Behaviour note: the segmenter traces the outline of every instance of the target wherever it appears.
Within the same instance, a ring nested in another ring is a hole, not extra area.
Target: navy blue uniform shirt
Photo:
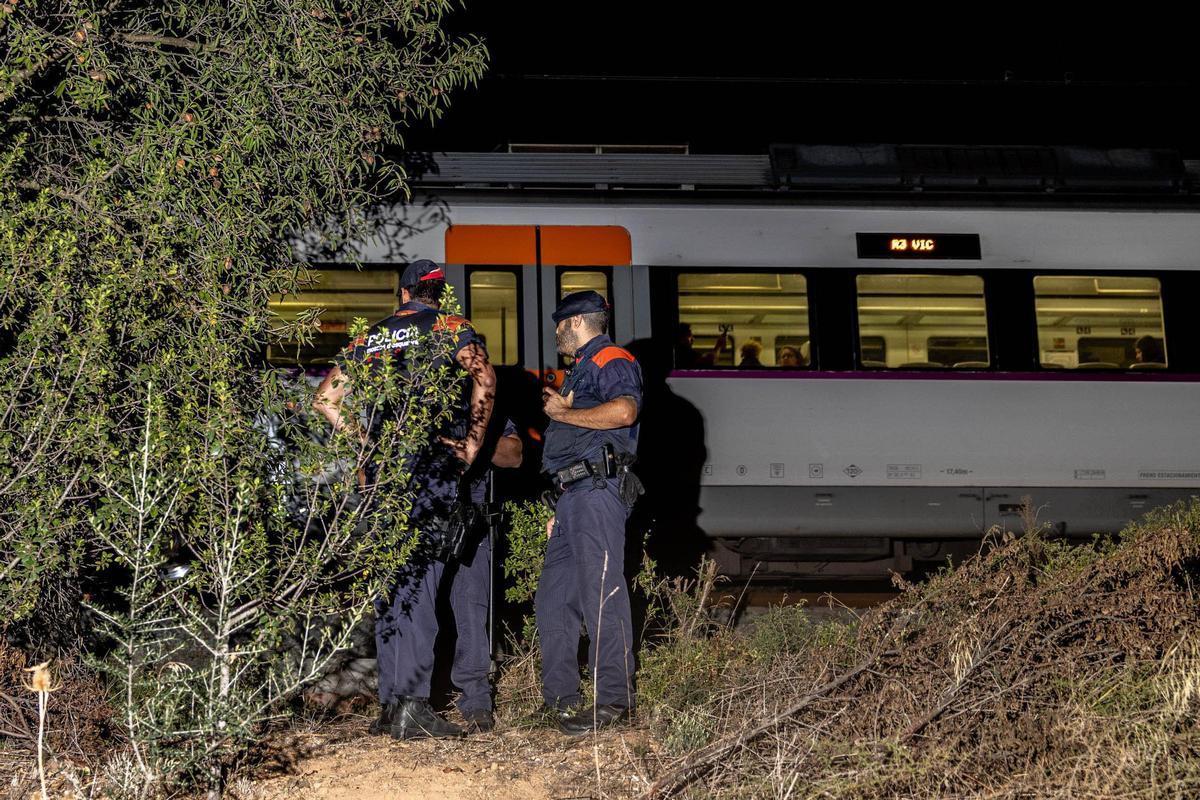
[[[407,349],[416,343],[419,337],[434,331],[450,330],[455,334],[455,342],[448,358],[439,358],[440,363],[457,365],[456,358],[464,347],[473,344],[484,347],[469,321],[462,317],[443,313],[438,309],[414,300],[404,304],[391,316],[372,325],[365,336],[358,337],[337,358],[339,365],[346,360],[369,363],[376,359],[388,358],[397,359],[402,368]],[[469,379],[464,376],[462,407],[445,433],[455,438],[465,437],[470,395]],[[382,417],[391,416],[386,409]]]
[[[628,351],[615,345],[607,335],[601,334],[592,339],[575,353],[575,362],[561,388],[562,396],[574,392],[573,409],[593,408],[622,396],[628,396],[635,402],[640,414],[642,403],[642,379],[640,367]],[[548,472],[554,472],[581,460],[599,461],[604,443],[611,443],[617,454],[636,454],[639,424],[608,430],[594,430],[552,420],[546,431],[542,467]]]

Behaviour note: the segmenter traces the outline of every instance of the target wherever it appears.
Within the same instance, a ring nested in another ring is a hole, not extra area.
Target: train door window
[[[559,290],[558,295],[560,299],[569,294],[580,291],[591,290],[598,292],[601,296],[610,301],[612,295],[611,286],[611,273],[608,268],[564,269],[560,268],[557,274]],[[557,360],[560,369],[566,368],[573,359],[560,353]],[[608,335],[612,337],[614,329],[614,322],[611,314],[608,321]]]
[[[467,276],[467,306],[465,310],[475,329],[485,338],[490,360],[495,364],[512,365],[521,363],[519,324],[521,315],[518,275],[514,270],[472,269]]]
[[[302,345],[298,337],[270,344],[267,350],[267,360],[276,365],[328,365],[336,354],[348,344],[348,331],[354,319],[360,316],[372,324],[391,315],[397,307],[397,272],[392,266],[380,269],[365,267],[361,270],[330,268],[319,272],[314,283],[295,295],[276,295],[271,298],[269,307],[282,323],[292,323],[306,315],[316,313],[320,330]]]
[[[983,283],[982,277],[975,275],[932,275],[873,274],[857,276],[860,365],[866,368],[943,369],[983,368],[990,365]]]
[[[1148,277],[1059,275],[1055,276],[1035,276],[1034,284],[1040,360],[1044,367],[1078,369],[1161,369],[1167,366],[1160,283],[1158,279]]]
[[[611,280],[608,270],[564,270],[559,273],[559,298],[575,292],[587,290],[595,290],[608,301],[611,295],[610,288]]]
[[[807,285],[804,275],[791,273],[733,271],[682,273],[677,274],[678,320],[679,326],[674,365],[678,369],[721,367],[804,369],[810,365]]]

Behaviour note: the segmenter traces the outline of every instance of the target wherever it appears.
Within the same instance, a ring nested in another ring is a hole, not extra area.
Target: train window
[[[868,368],[898,368],[963,369],[988,367],[990,363],[988,346],[983,279],[976,275],[930,275],[875,274],[857,276],[858,313],[861,366]]]
[[[886,364],[886,340],[883,336],[864,335],[860,337],[861,360],[864,365],[877,365],[882,366]]]
[[[609,277],[607,271],[599,270],[577,270],[565,271],[559,273],[560,298],[577,291],[594,290],[608,300],[610,296],[609,287]]]
[[[1035,303],[1041,364],[1045,367],[1076,369],[1160,369],[1167,367],[1160,284],[1157,278],[1116,276],[1072,276],[1034,276]]]
[[[349,327],[355,317],[363,317],[371,324],[387,317],[396,310],[398,277],[394,267],[382,269],[329,269],[318,274],[316,282],[295,295],[275,295],[270,302],[270,310],[284,323],[294,322],[303,314],[319,309],[320,329],[305,346],[294,340],[273,343],[268,346],[267,359],[274,364],[326,365],[347,344]]]
[[[677,369],[720,367],[756,368],[760,367],[805,368],[810,364],[807,285],[804,275],[767,272],[737,272],[679,273],[677,287],[679,331],[675,365]]]
[[[981,363],[987,367],[988,357],[987,341],[986,337],[973,336],[934,336],[928,338],[926,346],[930,361],[945,364],[962,365],[970,362]]]
[[[510,365],[520,364],[520,337],[519,333],[520,299],[517,273],[510,271],[479,269],[470,272],[467,278],[467,314],[477,331],[485,338],[490,358],[493,364]]]

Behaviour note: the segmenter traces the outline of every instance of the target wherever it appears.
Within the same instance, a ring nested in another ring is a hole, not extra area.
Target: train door
[[[618,343],[649,334],[647,288],[638,291],[635,284],[647,284],[645,272],[632,269],[631,238],[624,227],[615,226],[511,225],[456,225],[446,231],[446,260],[449,280],[459,292],[464,311],[487,340],[492,359],[497,365],[520,366],[549,382],[560,381],[563,362],[557,353],[551,312],[564,293],[594,288],[614,305],[610,333]]]

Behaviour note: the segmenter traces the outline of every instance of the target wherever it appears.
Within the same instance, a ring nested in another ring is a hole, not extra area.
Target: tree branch
[[[156,34],[133,34],[125,33],[118,37],[124,42],[132,44],[154,44],[166,47],[172,47],[194,51],[203,49],[204,45],[198,42],[184,38],[167,36]]]

